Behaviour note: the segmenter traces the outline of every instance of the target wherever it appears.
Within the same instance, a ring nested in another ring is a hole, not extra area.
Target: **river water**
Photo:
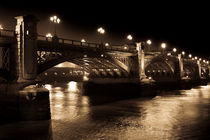
[[[210,139],[210,83],[206,86],[198,86],[188,90],[159,91],[157,96],[148,98],[141,98],[119,99],[108,101],[110,97],[90,96],[84,95],[82,83],[70,81],[69,83],[45,85],[50,91],[51,120],[43,121],[37,121],[17,122],[0,125],[0,139],[45,139],[62,140],[85,139],[109,139],[142,140],[183,139],[197,140],[198,139]]]

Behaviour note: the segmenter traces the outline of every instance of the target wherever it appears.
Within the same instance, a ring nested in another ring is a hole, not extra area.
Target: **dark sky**
[[[178,48],[195,55],[202,55],[209,58],[209,38],[210,24],[209,15],[210,11],[207,3],[189,2],[190,3],[176,2],[155,2],[151,1],[143,2],[132,1],[130,0],[125,2],[121,1],[104,1],[100,0],[96,1],[83,1],[77,0],[76,2],[70,1],[57,0],[59,1],[29,1],[25,3],[20,1],[15,3],[11,2],[13,4],[5,3],[0,5],[0,23],[9,28],[14,28],[15,21],[13,17],[18,15],[30,13],[36,14],[40,20],[38,28],[40,34],[45,34],[48,32],[53,32],[53,25],[49,21],[49,16],[56,14],[60,17],[62,21],[58,28],[58,34],[63,37],[67,38],[78,39],[85,38],[90,41],[94,42],[100,39],[96,31],[97,27],[102,26],[106,29],[106,34],[103,38],[103,40],[117,44],[125,42],[125,38],[128,33],[132,34],[136,40],[143,41],[141,40],[151,39],[158,46],[163,41],[167,42],[168,46]]]

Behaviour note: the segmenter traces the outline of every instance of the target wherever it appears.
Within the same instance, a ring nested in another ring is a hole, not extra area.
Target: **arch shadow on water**
[[[84,83],[83,88],[84,89],[83,94],[89,97],[90,103],[92,105],[96,105],[114,102],[117,101],[143,97],[153,98],[156,94],[154,89],[150,91],[146,90],[139,85],[137,84],[126,83],[116,84],[98,84],[88,83]]]

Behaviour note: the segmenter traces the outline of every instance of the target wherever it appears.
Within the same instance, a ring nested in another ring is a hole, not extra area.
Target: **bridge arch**
[[[175,58],[171,57],[167,57],[160,55],[154,57],[145,64],[145,73],[147,77],[152,77],[152,78],[157,80],[157,79],[166,77],[170,77],[170,78],[174,77],[177,70],[178,60]]]
[[[68,61],[77,65],[81,66],[85,72],[89,73],[93,72],[97,73],[97,71],[99,71],[104,75],[110,75],[114,76],[118,75],[119,76],[123,74],[124,75],[128,75],[126,70],[125,70],[114,62],[110,57],[106,56],[101,57],[101,54],[97,54],[97,57],[95,57],[96,54],[93,56],[82,53],[74,55],[65,55],[57,57],[56,57],[53,59],[45,61],[45,62],[38,65],[38,74],[40,74],[50,68],[61,63]],[[94,66],[92,66],[97,64],[102,66],[101,67],[101,68],[98,67],[94,68]],[[87,61],[87,59],[91,59],[92,62],[85,63],[84,61]],[[99,63],[102,61],[103,61],[103,63]],[[104,70],[105,68],[105,72]],[[85,65],[86,64],[88,65]]]

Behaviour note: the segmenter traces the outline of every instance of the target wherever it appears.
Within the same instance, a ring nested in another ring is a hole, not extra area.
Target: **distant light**
[[[130,33],[127,37],[128,40],[132,40],[133,38],[131,34]]]
[[[0,26],[0,30],[3,30],[3,26],[1,24]]]
[[[52,34],[51,33],[47,33],[46,36],[48,38],[52,38]]]
[[[50,22],[51,20],[54,24],[55,23],[59,24],[61,20],[56,16],[52,16],[51,18],[50,16]]]
[[[104,34],[105,33],[105,29],[104,29],[101,27],[97,29],[97,32],[101,33],[99,34]]]
[[[166,47],[166,43],[162,43],[161,46],[164,50]]]
[[[53,87],[49,84],[44,85],[45,88],[49,90],[53,89],[51,88]]]
[[[205,62],[208,64],[209,64],[209,61]]]
[[[191,56],[193,55],[189,54],[189,58],[193,57]]]
[[[105,46],[109,46],[109,43],[105,43]]]
[[[124,46],[125,51],[127,48],[127,46]]]
[[[185,53],[186,52],[182,51],[182,55],[185,55]]]
[[[84,74],[83,79],[84,81],[88,81],[90,79],[85,75]]]
[[[195,58],[196,61],[198,59],[196,55]]]
[[[200,61],[203,59],[199,58],[199,62]]]
[[[205,60],[202,61],[205,63]]]
[[[101,58],[102,57],[105,55],[101,54]]]
[[[171,54],[172,53],[167,53],[167,56],[170,56]]]
[[[177,52],[177,49],[175,48],[173,48],[173,52]]]
[[[53,23],[53,19],[55,18],[51,17],[50,18],[50,19]]]
[[[151,77],[147,77],[151,80],[153,78]]]
[[[150,45],[152,44],[151,40],[147,40],[147,44]]]
[[[85,43],[87,41],[85,39],[81,39],[81,42]]]

